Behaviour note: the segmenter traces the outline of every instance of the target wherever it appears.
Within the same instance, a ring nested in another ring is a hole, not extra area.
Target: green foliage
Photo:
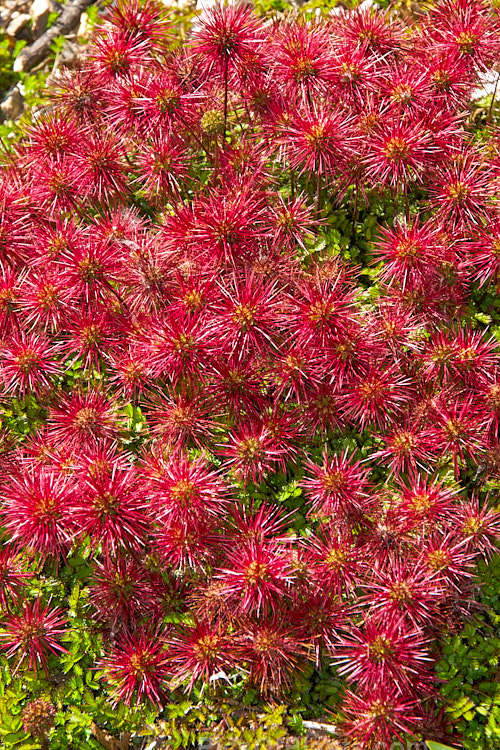
[[[283,13],[289,9],[289,3],[285,0],[256,0],[255,5],[256,12],[260,15],[265,16],[274,15],[277,13]]]
[[[318,14],[327,16],[333,8],[340,6],[344,9],[351,9],[356,7],[360,4],[362,0],[312,0],[293,2],[289,0],[255,0],[254,5],[256,12],[262,16],[273,16],[291,11],[299,13],[307,17],[312,17]]]
[[[212,735],[212,740],[223,742],[223,746],[229,750],[237,750],[243,746],[251,750],[266,750],[277,746],[279,740],[287,734],[284,723],[286,707],[282,705],[275,706],[270,705],[265,707],[264,714],[258,714],[254,711],[237,716],[228,714],[214,731]]]
[[[21,119],[21,123],[29,121],[31,110],[41,103],[43,91],[48,74],[46,70],[40,70],[34,73],[26,72],[13,72],[13,65],[16,57],[26,44],[24,40],[16,41],[6,35],[5,31],[0,29],[0,100],[4,98],[8,90],[17,84],[24,96],[25,102],[25,114]],[[20,138],[21,134],[20,123],[14,123],[10,121],[0,122],[0,146],[3,151],[8,150],[10,146]]]
[[[9,88],[20,80],[20,74],[14,73],[12,69],[14,59],[25,45],[26,41],[14,41],[11,37],[7,36],[4,30],[0,30],[0,96],[3,97],[5,93]]]
[[[460,632],[448,638],[442,648],[442,658],[437,667],[437,676],[444,681],[441,692],[448,717],[460,735],[464,747],[468,750],[494,750],[500,746],[500,684],[498,680],[500,659],[500,555],[496,555],[489,564],[479,563],[479,577],[483,584],[477,611]]]
[[[24,400],[13,398],[7,407],[0,407],[0,423],[3,428],[7,428],[11,435],[18,437],[27,435],[43,423],[46,415],[45,409],[38,403],[33,395],[29,394]]]
[[[62,35],[58,35],[53,41],[50,46],[50,50],[54,58],[58,59],[57,58],[61,53],[65,43],[65,37]]]
[[[50,11],[47,21],[47,29],[52,27],[57,20],[60,14],[56,11],[52,11],[51,13]]]

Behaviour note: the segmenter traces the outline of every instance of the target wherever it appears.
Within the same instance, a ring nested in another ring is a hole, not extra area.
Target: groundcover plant
[[[411,27],[376,9],[338,12],[326,20],[261,20],[245,5],[214,6],[202,16],[182,43],[162,5],[124,1],[108,12],[79,67],[58,74],[45,109],[2,163],[0,194],[1,546],[0,563],[2,736],[6,747],[99,747],[114,730],[122,732],[122,748],[161,725],[173,748],[194,741],[191,729],[170,729],[166,718],[195,704],[205,725],[231,705],[282,704],[307,716],[300,682],[327,669],[334,699],[324,705],[356,747],[389,746],[396,738],[444,737],[434,668],[442,636],[461,625],[477,598],[475,563],[493,553],[500,526],[492,488],[500,473],[500,359],[495,325],[500,265],[500,137],[493,127],[474,132],[467,117],[470,95],[500,54],[500,14],[479,0],[443,0]]]

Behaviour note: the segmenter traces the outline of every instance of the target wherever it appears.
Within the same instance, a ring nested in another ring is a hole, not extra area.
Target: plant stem
[[[317,175],[316,205],[317,213],[319,214],[321,210],[321,199],[322,177],[321,172],[319,169]]]
[[[188,132],[194,139],[198,145],[206,154],[207,158],[212,159],[211,155],[201,140],[190,126],[186,122],[185,118],[179,115],[179,119],[186,128]]]
[[[214,172],[215,178],[217,178],[219,169],[219,142],[218,137],[216,134],[214,141]]]
[[[313,107],[311,97],[310,91],[309,82],[310,81],[306,80],[306,95],[309,108],[312,112]]]
[[[226,146],[227,117],[228,113],[228,58],[226,55],[224,63],[224,121],[223,144],[223,150]]]
[[[391,200],[394,212],[394,219],[396,218],[397,214],[397,207],[393,187],[391,186],[389,187]]]
[[[353,214],[351,234],[351,239],[354,239],[355,235],[357,219],[358,215],[358,184],[357,179],[353,187],[354,199]]]
[[[487,118],[487,125],[489,125],[491,117],[497,91],[498,86],[500,79],[500,71],[496,79],[494,90],[492,96],[491,102],[489,108]]]
[[[111,284],[108,280],[104,280],[106,288],[116,297],[120,304],[130,316],[130,312],[131,313],[130,309],[125,301],[118,292]]]

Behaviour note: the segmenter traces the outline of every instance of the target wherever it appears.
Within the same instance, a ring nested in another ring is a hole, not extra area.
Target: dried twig
[[[307,729],[325,732],[330,734],[339,735],[339,730],[337,726],[320,722],[311,721],[305,720],[302,725]]]
[[[127,732],[122,734],[126,736],[126,745],[123,745],[121,738],[119,740],[106,732],[93,721],[90,728],[93,735],[106,750],[126,750],[128,747],[128,741],[130,736]]]
[[[75,0],[68,3],[54,24],[32,44],[23,48],[17,57],[14,62],[13,69],[16,72],[26,71],[31,69],[46,57],[52,43],[58,36],[67,34],[74,29],[78,23],[83,12],[94,0]]]

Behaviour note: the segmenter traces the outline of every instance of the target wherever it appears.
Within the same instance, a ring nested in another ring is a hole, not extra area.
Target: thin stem
[[[238,109],[237,107],[233,107],[233,114],[236,120],[237,125],[240,127],[241,133],[242,135],[244,132],[243,123],[238,114]]]
[[[110,283],[109,281],[105,279],[104,282],[107,289],[116,297],[120,304],[126,311],[130,315],[131,312],[130,309],[125,301],[114,287]]]
[[[311,110],[312,112],[313,107],[311,97],[309,84],[309,80],[306,80],[306,96],[310,111]]]
[[[394,214],[394,218],[396,218],[397,214],[397,207],[394,192],[392,185],[389,187],[391,200],[393,206]]]
[[[492,96],[491,102],[489,107],[487,119],[487,124],[489,125],[491,117],[497,91],[498,86],[500,79],[500,71],[496,79],[494,90]]]
[[[228,112],[228,58],[226,55],[224,63],[224,120],[223,147],[225,150],[226,144],[227,118]]]
[[[353,215],[351,235],[351,241],[355,236],[355,232],[358,214],[358,182],[356,181],[353,186],[354,198]]]
[[[245,111],[247,116],[248,124],[248,128],[253,135],[255,131],[255,130],[252,123],[253,121],[252,113],[251,112],[246,101],[245,100],[244,105]]]
[[[219,168],[219,140],[217,135],[216,134],[214,141],[214,174],[217,179]]]
[[[322,176],[320,170],[318,170],[317,176],[316,205],[317,213],[319,214],[322,208],[321,201]]]
[[[182,123],[186,128],[191,136],[192,136],[199,146],[205,153],[210,160],[211,155],[204,145],[202,141],[196,134],[189,126],[186,122],[185,118],[179,113],[179,118]]]

